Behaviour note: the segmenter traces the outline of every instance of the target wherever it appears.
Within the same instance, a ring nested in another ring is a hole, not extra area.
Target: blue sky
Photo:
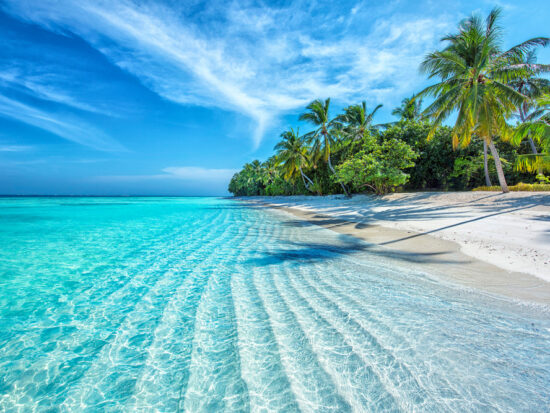
[[[341,106],[366,100],[368,105],[384,104],[376,119],[379,123],[392,120],[391,110],[407,97],[427,84],[416,68],[424,55],[439,46],[439,38],[455,29],[458,21],[476,11],[486,14],[496,3],[479,1],[292,1],[270,2],[221,1],[43,0],[2,0],[0,10],[0,194],[116,194],[225,195],[229,177],[246,162],[269,157],[282,129],[299,125],[297,119],[304,106],[314,98],[332,97],[334,114]],[[504,43],[506,48],[534,36],[549,36],[550,9],[545,1],[498,2],[503,9]],[[540,50],[539,61],[550,62],[550,50]]]

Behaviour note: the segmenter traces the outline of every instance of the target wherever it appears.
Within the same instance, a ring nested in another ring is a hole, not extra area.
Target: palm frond
[[[542,154],[531,154],[519,155],[516,161],[515,165],[515,169],[519,171],[532,173],[537,172],[542,170],[546,171],[550,171],[550,154],[544,153]]]
[[[550,38],[544,37],[535,37],[521,43],[511,48],[505,52],[500,55],[500,59],[507,59],[514,58],[524,60],[534,48],[539,47],[546,47],[550,42]]]

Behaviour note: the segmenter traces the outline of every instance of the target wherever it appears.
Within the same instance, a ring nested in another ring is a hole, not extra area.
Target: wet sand
[[[506,270],[463,253],[459,244],[455,242],[441,239],[428,234],[385,227],[378,225],[371,225],[339,217],[296,208],[270,204],[262,200],[246,200],[257,207],[273,208],[284,211],[303,221],[329,229],[339,233],[358,238],[370,244],[374,247],[389,251],[399,259],[416,268],[433,274],[445,280],[460,284],[467,287],[511,298],[550,305],[550,283],[530,274]]]

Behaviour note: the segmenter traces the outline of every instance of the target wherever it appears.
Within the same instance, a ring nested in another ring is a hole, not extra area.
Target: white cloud
[[[51,112],[40,109],[2,95],[0,95],[0,116],[14,119],[50,132],[67,140],[99,150],[106,151],[125,151],[124,147],[112,139],[96,128],[84,122],[65,113],[61,114]]]
[[[69,71],[68,74],[66,68],[61,69],[65,72],[63,75],[56,73],[61,68],[57,66],[53,66],[42,63],[23,64],[19,62],[1,70],[0,73],[0,87],[16,90],[39,99],[54,102],[84,111],[111,116],[119,116],[121,109],[118,107],[116,112],[105,104],[101,104],[88,102],[80,96],[75,95],[88,88],[83,84],[89,76],[89,73],[77,73]],[[93,94],[91,91],[87,90],[87,94]]]
[[[34,147],[33,146],[21,145],[14,145],[0,144],[0,152],[25,152],[33,149]]]
[[[307,4],[294,3],[284,8],[249,6],[238,2],[213,4],[199,16],[207,19],[206,24],[196,17],[188,18],[185,6],[169,8],[158,3],[134,2],[130,0],[108,1],[103,0],[55,1],[7,0],[12,13],[60,32],[72,31],[85,39],[120,67],[135,75],[148,87],[167,99],[183,104],[219,107],[246,115],[255,122],[254,144],[258,145],[266,129],[280,114],[299,108],[312,99],[331,96],[336,100],[349,102],[367,99],[371,103],[397,104],[402,97],[412,93],[419,80],[417,67],[424,54],[434,47],[438,38],[448,30],[450,20],[442,16],[430,18],[392,14],[391,20],[380,17],[374,20],[369,31],[352,32],[346,29],[352,19],[360,19],[366,8],[358,5],[335,16],[311,17]],[[334,22],[342,16],[348,21],[339,25]]]
[[[23,75],[20,70],[13,68],[0,72],[0,85],[4,87],[27,90],[40,99],[54,101],[52,102],[60,103],[80,109],[92,112],[99,112],[93,106],[80,102],[72,96],[68,95],[66,91],[54,88],[46,75],[45,77]]]
[[[128,182],[154,180],[171,180],[173,179],[191,182],[210,183],[228,182],[231,178],[238,170],[234,169],[222,169],[208,168],[189,166],[181,166],[177,167],[169,167],[162,169],[162,174],[142,175],[127,175],[105,176],[96,177],[95,179],[100,181],[115,182]]]
[[[224,181],[229,179],[238,171],[234,169],[212,169],[197,167],[183,166],[185,167],[169,167],[162,170],[168,175],[166,176],[176,179],[198,181]]]

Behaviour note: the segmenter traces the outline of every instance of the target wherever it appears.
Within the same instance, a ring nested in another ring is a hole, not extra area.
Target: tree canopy
[[[231,180],[229,191],[236,195],[332,194],[370,191],[381,194],[397,190],[464,190],[483,185],[496,175],[504,193],[508,190],[507,183],[530,182],[548,179],[542,174],[550,169],[550,82],[543,75],[550,71],[550,65],[536,63],[536,48],[550,45],[550,39],[541,36],[529,39],[507,50],[502,49],[501,9],[495,7],[485,19],[475,14],[459,23],[457,30],[441,39],[443,47],[426,55],[419,69],[436,82],[411,97],[403,99],[401,106],[391,112],[398,120],[381,125],[373,120],[382,104],[367,106],[367,100],[347,106],[332,118],[330,98],[313,100],[298,119],[313,128],[302,136],[292,128],[281,134],[282,140],[275,146],[276,154],[263,163],[256,160],[247,164]],[[453,126],[445,126],[443,122],[456,116]],[[422,111],[422,99],[430,101]]]

